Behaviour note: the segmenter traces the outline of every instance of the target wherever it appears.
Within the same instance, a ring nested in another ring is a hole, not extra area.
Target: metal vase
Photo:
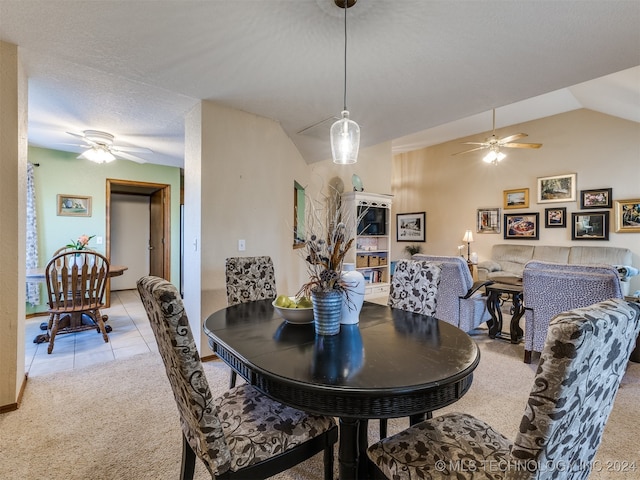
[[[343,296],[339,290],[329,290],[331,291],[311,292],[311,298],[313,306],[315,331],[319,335],[335,335],[339,333],[340,329],[340,324]]]

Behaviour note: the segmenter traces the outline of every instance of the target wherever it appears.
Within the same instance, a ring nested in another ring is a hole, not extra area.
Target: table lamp
[[[473,271],[473,266],[470,257],[470,243],[473,242],[473,238],[472,231],[467,229],[462,240],[464,242],[467,244],[467,263],[469,268],[472,273]]]

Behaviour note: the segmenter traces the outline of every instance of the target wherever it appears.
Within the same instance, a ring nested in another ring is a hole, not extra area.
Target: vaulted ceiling
[[[117,144],[150,148],[153,154],[140,154],[152,163],[183,166],[184,115],[203,98],[278,121],[309,163],[330,158],[328,126],[298,133],[341,113],[343,98],[344,62],[344,11],[331,0],[126,0],[0,0],[0,39],[17,45],[29,79],[29,144],[79,153],[69,133],[92,129],[113,133]],[[538,1],[360,0],[347,11],[348,49],[347,106],[362,129],[362,148],[391,140],[395,153],[487,131],[491,128],[491,108],[498,108],[497,127],[505,126],[583,107],[640,122],[640,1]]]

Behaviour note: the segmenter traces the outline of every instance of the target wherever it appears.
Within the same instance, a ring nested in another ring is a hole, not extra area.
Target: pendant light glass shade
[[[333,124],[330,131],[330,137],[333,161],[334,163],[343,165],[356,163],[359,151],[360,135],[360,128],[358,124],[349,118],[349,113],[346,100],[347,92],[347,9],[355,4],[357,0],[352,1],[350,5],[347,0],[343,1],[341,6],[339,0],[334,0],[337,5],[344,9],[344,101],[344,105],[342,113],[342,118]]]
[[[342,113],[342,118],[334,123],[331,128],[330,134],[333,162],[337,164],[353,164],[357,162],[360,138],[360,129],[357,123],[349,119],[349,112],[345,109]]]

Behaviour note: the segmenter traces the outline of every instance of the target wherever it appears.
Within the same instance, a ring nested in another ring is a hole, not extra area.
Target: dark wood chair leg
[[[189,444],[186,438],[183,433],[183,443],[182,454],[181,471],[180,480],[192,480],[194,475],[196,455]]]
[[[324,462],[324,480],[333,480],[334,458],[334,451],[333,444],[330,444],[325,447],[323,456]]]
[[[382,439],[387,437],[387,430],[388,420],[386,419],[380,419],[379,424],[380,435],[379,438]]]
[[[231,371],[229,386],[229,388],[231,388],[235,387],[237,378],[237,374],[235,371]]]

